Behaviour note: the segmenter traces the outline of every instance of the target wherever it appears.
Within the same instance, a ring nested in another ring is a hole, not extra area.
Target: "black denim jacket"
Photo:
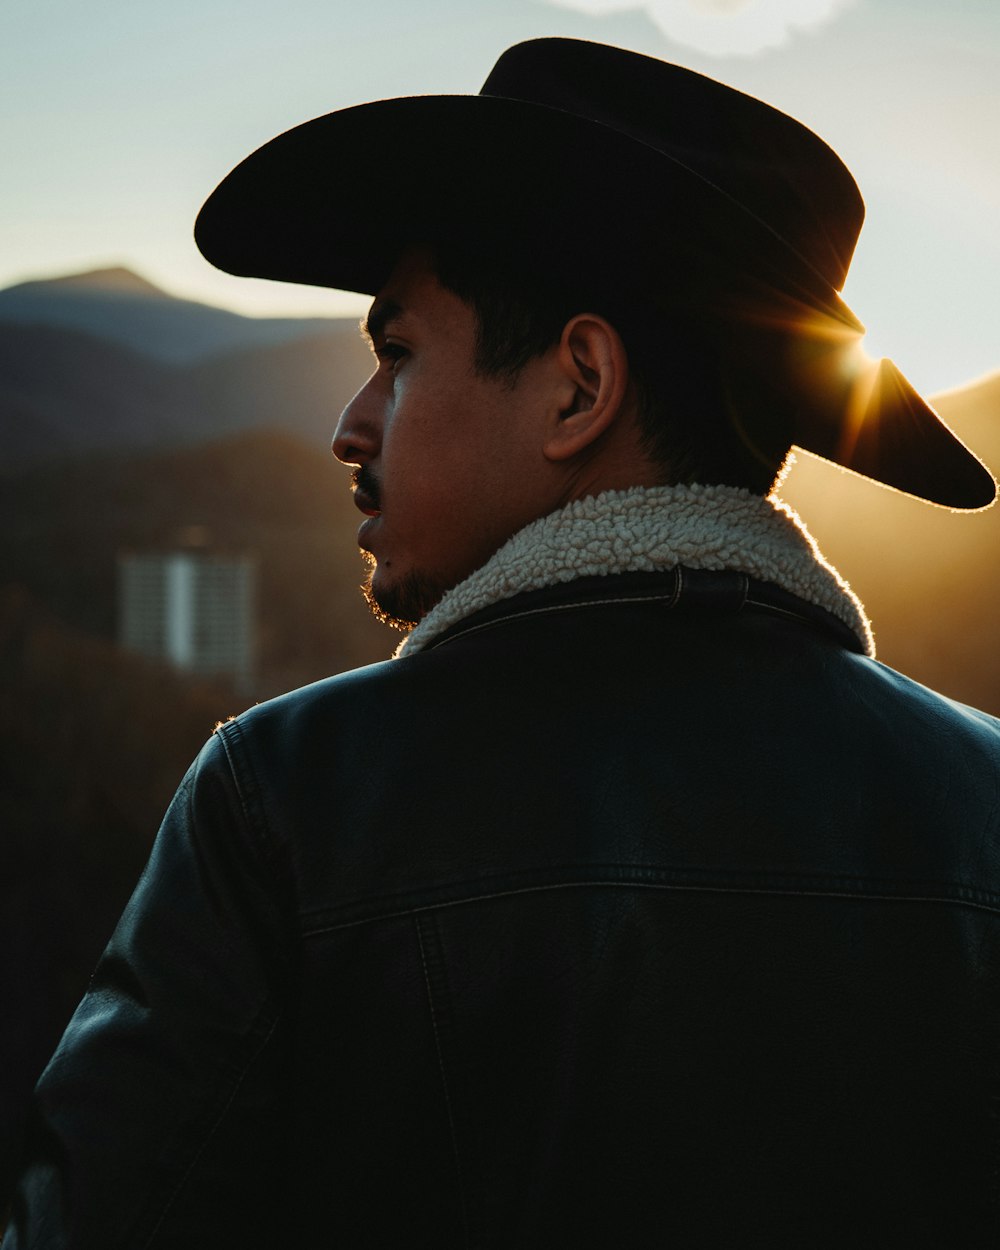
[[[1000,1132],[1000,726],[856,653],[811,610],[716,596],[682,610],[610,577],[600,604],[571,585],[495,609],[413,656],[354,672],[259,706],[218,730],[192,768],[167,815],[145,874],[38,1089],[35,1134],[5,1247],[180,1247],[977,1246],[997,1243]]]

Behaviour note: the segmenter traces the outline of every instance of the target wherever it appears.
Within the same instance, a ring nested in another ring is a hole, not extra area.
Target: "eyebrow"
[[[361,333],[370,346],[383,334],[388,324],[395,319],[403,314],[404,309],[398,302],[389,299],[375,301],[366,318],[360,324]]]

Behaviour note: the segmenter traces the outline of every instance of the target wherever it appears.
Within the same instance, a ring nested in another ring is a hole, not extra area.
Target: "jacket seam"
[[[205,1134],[184,1172],[168,1197],[149,1235],[143,1243],[144,1250],[153,1244],[161,1227],[198,1164],[209,1143],[225,1119],[243,1084],[249,1071],[268,1045],[280,1020],[280,1012],[275,1015],[262,1040],[243,1065],[224,1104],[209,1130]]]
[[[677,590],[669,594],[609,597],[552,605],[509,613],[489,621],[450,633],[428,643],[423,649],[429,651],[463,637],[467,636],[520,619],[546,614],[599,606],[613,606],[621,604],[638,604],[654,602],[667,602],[672,604],[677,599]]]
[[[430,651],[463,637],[469,636],[515,621],[535,616],[586,608],[637,604],[662,603],[671,608],[678,604],[686,591],[684,566],[677,566],[674,588],[670,593],[612,596],[582,600],[505,613],[485,622],[445,633],[427,643],[421,650]],[[740,573],[741,598],[736,608],[737,613],[746,607],[783,619],[815,627],[820,623],[791,609],[756,598],[750,592],[750,579],[748,575]],[[835,630],[839,637],[842,630],[844,635],[841,641],[846,643],[848,635],[853,650],[863,650],[860,641],[851,629],[825,609],[819,608],[829,615],[834,624],[826,626]]]
[[[243,732],[238,720],[233,720],[217,729],[216,734],[221,741],[231,777],[239,800],[244,821],[256,850],[267,861],[271,860],[275,851],[264,808],[263,791],[248,751],[237,752],[237,745],[243,744]],[[229,741],[231,734],[237,741]]]
[[[471,1242],[468,1207],[453,1102],[445,1064],[439,1019],[421,924],[420,916],[414,913],[413,918],[426,989],[432,1029],[441,1078],[451,1140],[458,1192],[458,1197],[466,1243]]]
[[[784,897],[817,898],[836,898],[861,902],[880,902],[955,905],[984,911],[1000,916],[1000,906],[944,895],[919,895],[885,894],[839,890],[782,889],[773,887],[735,886],[612,880],[608,879],[547,883],[487,892],[409,906],[364,917],[301,930],[302,940],[362,925],[500,898],[565,889],[594,887],[605,888],[639,889]]]

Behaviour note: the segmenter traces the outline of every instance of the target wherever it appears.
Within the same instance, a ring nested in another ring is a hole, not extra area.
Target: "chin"
[[[371,567],[362,589],[370,609],[381,622],[403,631],[411,630],[440,600],[447,589],[431,579],[417,572],[411,572],[395,579],[389,580],[382,576],[374,558],[366,556]]]

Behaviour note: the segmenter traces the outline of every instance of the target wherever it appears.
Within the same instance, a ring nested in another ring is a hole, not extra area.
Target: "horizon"
[[[0,294],[23,286],[44,285],[77,285],[84,288],[88,286],[95,291],[113,292],[115,287],[97,283],[88,283],[87,280],[116,275],[135,280],[138,288],[154,291],[158,295],[182,303],[189,303],[233,314],[251,321],[303,321],[358,322],[360,340],[360,320],[372,302],[366,297],[358,297],[362,301],[357,312],[308,312],[303,314],[263,311],[258,313],[242,311],[208,299],[194,299],[170,290],[128,265],[119,263],[73,272],[27,277],[0,287]],[[1000,363],[968,379],[926,393],[931,398],[950,396],[972,391],[1000,377]]]
[[[0,286],[0,293],[27,286],[56,285],[77,285],[95,290],[114,291],[118,285],[90,282],[86,280],[119,275],[134,280],[137,290],[149,289],[172,300],[214,308],[251,319],[306,320],[324,319],[335,320],[354,320],[361,314],[286,313],[246,313],[213,300],[193,298],[177,291],[143,273],[135,266],[119,261],[80,270],[26,275]],[[363,296],[358,296],[363,303],[362,314],[372,301]]]

